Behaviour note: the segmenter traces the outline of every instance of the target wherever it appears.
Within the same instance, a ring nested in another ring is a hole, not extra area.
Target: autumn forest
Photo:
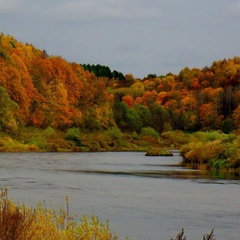
[[[183,139],[186,134],[201,132],[216,132],[227,135],[238,132],[240,117],[240,56],[229,59],[218,60],[201,69],[186,67],[177,74],[170,73],[164,76],[150,74],[142,79],[137,79],[131,74],[123,74],[106,66],[75,63],[68,62],[59,56],[49,56],[45,50],[40,50],[29,44],[23,44],[12,37],[1,33],[0,39],[0,144],[2,151],[7,151],[6,138],[10,142],[26,145],[33,150],[40,150],[57,151],[61,149],[71,149],[80,151],[85,148],[89,150],[117,150],[132,149],[152,145],[177,146],[187,143]],[[174,142],[170,136],[177,131],[180,141]],[[4,137],[5,141],[1,141]]]

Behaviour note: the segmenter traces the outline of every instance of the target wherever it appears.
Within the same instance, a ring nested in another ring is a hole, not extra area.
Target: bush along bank
[[[207,132],[203,133],[200,132],[192,134],[196,139],[184,145],[180,148],[180,153],[183,158],[182,166],[187,166],[196,169],[202,169],[206,170],[219,171],[240,172],[240,136],[232,134],[224,134],[216,132]]]
[[[22,129],[18,134],[7,134],[0,131],[0,152],[28,152],[32,151],[37,152],[73,152],[90,151],[94,152],[103,151],[141,151],[146,152],[148,156],[171,156],[169,149],[180,149],[180,153],[183,158],[182,165],[196,169],[240,172],[240,136],[238,132],[227,134],[216,131],[206,132],[185,133],[180,131],[167,131],[157,135],[149,128],[144,131],[139,133],[135,132],[122,132],[119,128],[114,127],[101,131],[96,131],[92,132],[84,131],[79,128],[70,128],[66,131],[62,131],[49,127],[45,129],[40,129],[31,127]]]

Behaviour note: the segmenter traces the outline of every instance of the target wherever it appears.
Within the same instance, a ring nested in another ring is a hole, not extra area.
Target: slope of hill
[[[172,144],[168,141],[162,141],[158,139],[167,131],[176,131],[189,132],[218,130],[227,133],[238,130],[240,119],[240,56],[213,62],[211,66],[200,69],[195,68],[191,69],[186,67],[177,75],[169,73],[165,76],[157,76],[151,73],[143,79],[136,79],[130,74],[123,76],[122,73],[105,66],[73,63],[68,62],[59,56],[48,56],[45,50],[40,50],[29,44],[24,44],[18,41],[11,36],[2,34],[0,36],[0,128],[1,136],[9,136],[23,143],[33,144],[31,149],[42,149],[54,151],[61,148],[80,150],[83,146],[87,146],[89,150],[128,149],[136,149],[136,144],[145,148],[149,145],[155,146]],[[177,147],[186,140],[173,143]]]

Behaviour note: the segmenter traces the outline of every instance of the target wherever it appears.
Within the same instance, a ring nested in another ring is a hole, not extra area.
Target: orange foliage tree
[[[240,103],[237,108],[234,110],[233,115],[233,119],[235,127],[238,129],[240,128]]]
[[[199,112],[200,122],[201,124],[204,129],[215,129],[219,128],[221,124],[222,116],[219,116],[215,107],[213,103],[206,103],[208,104],[203,104],[200,108],[200,114]]]
[[[127,96],[123,96],[122,100],[129,106],[127,107],[132,107],[134,103],[134,99],[129,95],[125,95]]]
[[[43,124],[62,128],[72,126],[76,122],[80,121],[82,115],[80,110],[77,107],[79,98],[81,94],[82,87],[82,83],[74,71],[73,67],[60,57],[42,58],[36,60],[32,66],[32,72],[34,85],[42,96],[42,102],[38,103],[37,109],[41,112],[41,118],[44,119]]]

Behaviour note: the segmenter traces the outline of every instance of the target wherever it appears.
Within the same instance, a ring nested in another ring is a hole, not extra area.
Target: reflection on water
[[[111,226],[121,237],[128,236],[134,240],[159,239],[168,240],[184,227],[188,239],[194,240],[200,239],[203,234],[215,228],[216,240],[223,240],[230,239],[239,240],[240,214],[240,183],[239,176],[214,173],[210,175],[204,172],[182,168],[179,164],[181,158],[176,150],[173,157],[147,157],[142,153],[137,152],[93,153],[4,153],[0,154],[0,186],[8,186],[10,197],[14,200],[32,205],[44,199],[48,203],[52,202],[56,207],[64,205],[65,196],[69,195],[71,212],[80,217],[84,214],[95,214],[102,220],[109,219]]]
[[[240,173],[238,172],[239,173],[235,172],[224,172],[218,171],[214,171],[212,172],[211,173],[211,177],[215,179],[240,179]]]

